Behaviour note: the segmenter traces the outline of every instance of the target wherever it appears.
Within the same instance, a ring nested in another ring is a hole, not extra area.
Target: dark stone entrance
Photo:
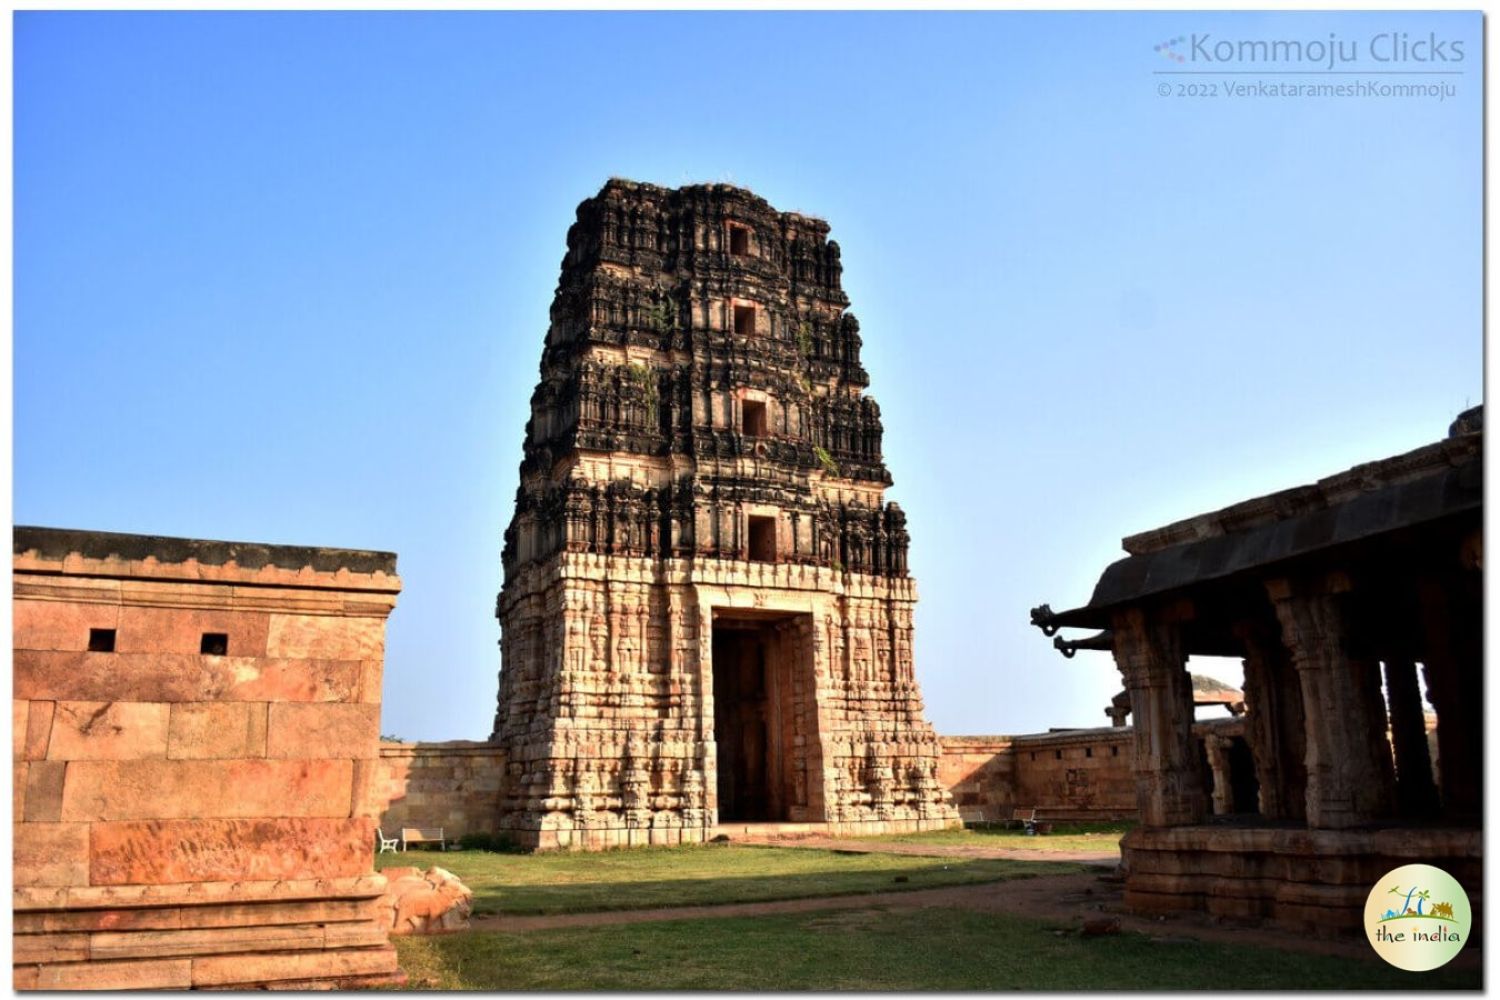
[[[756,617],[732,617],[716,614],[713,627],[712,656],[715,737],[717,745],[717,783],[718,813],[720,822],[786,822],[795,796],[793,788],[794,756],[794,676],[799,659],[797,630],[790,627],[798,616]]]

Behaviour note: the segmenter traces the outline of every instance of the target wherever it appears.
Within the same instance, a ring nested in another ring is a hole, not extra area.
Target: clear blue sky
[[[1017,732],[1106,721],[1101,709],[1120,681],[1106,657],[1063,660],[1026,620],[1033,604],[1082,604],[1124,535],[1429,442],[1481,394],[1481,22],[1479,14],[1168,14],[17,14],[15,36],[15,519],[26,524],[397,550],[406,587],[389,628],[384,729],[412,739],[483,738],[490,730],[499,660],[493,608],[527,408],[574,206],[613,174],[664,184],[727,180],[832,223],[886,429],[886,456],[914,536],[910,560],[920,588],[916,664],[932,720],[943,733]],[[1170,38],[1344,40],[1360,44],[1359,72],[1390,67],[1365,51],[1377,34],[1462,40],[1460,76],[1367,78],[1451,84],[1449,97],[1225,97],[1222,77],[1153,76],[1183,66],[1153,48]],[[1216,97],[1158,96],[1157,86],[1217,81]]]

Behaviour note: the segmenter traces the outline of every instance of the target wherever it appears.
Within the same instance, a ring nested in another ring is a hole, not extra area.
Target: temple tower
[[[721,184],[675,189],[614,179],[579,207],[568,238],[528,423],[514,517],[505,534],[500,686],[494,735],[509,755],[499,826],[528,847],[591,847],[705,841],[718,823],[823,822],[832,833],[903,831],[957,826],[957,813],[935,775],[940,746],[923,713],[912,657],[913,582],[907,574],[908,535],[902,510],[882,497],[891,480],[881,457],[882,423],[860,360],[859,328],[841,288],[840,252],[824,221],[776,210],[749,191]]]

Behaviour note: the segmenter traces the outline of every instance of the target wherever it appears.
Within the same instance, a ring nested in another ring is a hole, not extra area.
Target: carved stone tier
[[[1183,826],[1167,828],[1136,827],[1121,842],[1127,875],[1125,906],[1135,912],[1198,910],[1229,919],[1267,922],[1323,935],[1356,934],[1363,932],[1362,910],[1372,886],[1392,868],[1417,863],[1440,866],[1464,884],[1476,916],[1482,912],[1482,832],[1471,828],[1441,828],[1365,830],[1318,830],[1259,827]]]

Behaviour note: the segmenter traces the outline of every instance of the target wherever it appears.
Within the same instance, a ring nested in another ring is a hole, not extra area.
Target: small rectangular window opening
[[[1093,747],[1085,747],[1085,758],[1093,758]]]
[[[745,400],[742,405],[742,434],[746,437],[758,438],[767,436],[767,408],[764,402],[749,400]]]
[[[201,654],[222,656],[227,654],[228,636],[224,633],[203,633],[200,648]]]
[[[1111,755],[1117,757],[1119,754],[1119,746],[1114,744],[1111,748]]]
[[[734,332],[740,336],[749,337],[755,335],[755,306],[735,305],[733,310],[734,326]]]
[[[1061,750],[1054,751],[1055,759],[1060,760],[1062,759],[1063,755]]]
[[[746,227],[734,224],[729,224],[729,254],[736,256],[750,256],[750,230]]]
[[[89,633],[88,648],[89,652],[115,652],[116,629],[90,629]]]
[[[750,516],[749,521],[749,557],[750,561],[774,562],[776,558],[776,526],[774,517]]]

